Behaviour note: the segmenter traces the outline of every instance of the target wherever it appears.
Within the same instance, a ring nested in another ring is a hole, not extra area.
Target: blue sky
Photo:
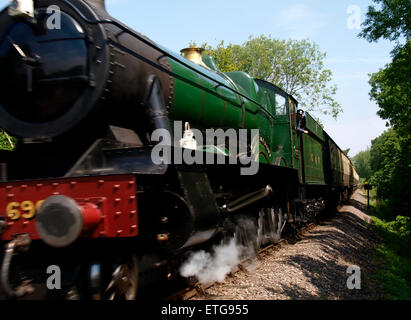
[[[378,108],[369,98],[368,74],[377,71],[390,61],[390,52],[394,45],[386,41],[371,43],[357,37],[360,30],[348,28],[347,22],[353,12],[347,12],[348,8],[353,5],[360,9],[361,19],[365,18],[368,5],[372,4],[372,0],[290,0],[286,1],[272,0],[212,0],[204,1],[182,0],[168,1],[164,0],[150,1],[126,0],[106,0],[107,9],[112,16],[122,21],[137,31],[149,37],[154,41],[176,52],[188,45],[191,40],[201,43],[206,42],[215,46],[221,39],[228,43],[242,44],[251,35],[258,36],[263,34],[282,39],[297,39],[308,38],[317,43],[322,51],[327,53],[326,65],[333,73],[333,82],[339,87],[336,98],[345,111],[337,120],[325,116],[321,116],[325,129],[343,149],[351,148],[350,157],[370,146],[371,141],[385,130],[385,122],[376,115]],[[0,0],[0,7],[4,7],[8,0]]]

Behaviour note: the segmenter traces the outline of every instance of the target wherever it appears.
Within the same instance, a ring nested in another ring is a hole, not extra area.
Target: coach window
[[[282,116],[287,114],[286,99],[286,98],[281,95],[277,94],[275,95],[276,105],[276,115],[278,116]]]

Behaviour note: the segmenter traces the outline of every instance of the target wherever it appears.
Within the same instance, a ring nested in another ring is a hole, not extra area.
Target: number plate
[[[132,237],[138,235],[137,212],[136,183],[134,176],[108,176],[104,177],[89,177],[39,181],[32,181],[0,183],[0,214],[6,221],[6,229],[0,236],[0,240],[11,240],[15,234],[29,233],[33,239],[38,239],[35,223],[36,216],[43,201],[52,195],[64,195],[73,199],[78,203],[91,203],[96,205],[102,213],[102,219],[96,229],[84,236],[91,237]]]

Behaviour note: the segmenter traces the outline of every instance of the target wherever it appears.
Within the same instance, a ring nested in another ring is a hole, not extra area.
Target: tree
[[[323,114],[331,114],[335,119],[342,110],[339,103],[334,99],[337,89],[336,85],[331,85],[332,72],[324,67],[323,61],[327,54],[320,52],[318,45],[307,40],[280,40],[262,35],[254,38],[250,37],[248,41],[241,45],[229,44],[225,45],[223,40],[214,48],[206,44],[202,44],[206,50],[203,54],[210,54],[215,60],[221,72],[238,71],[245,71],[253,77],[273,83],[295,97],[299,102],[301,107],[309,111],[317,111]],[[196,42],[192,42],[190,46],[196,46]]]
[[[408,41],[411,37],[411,2],[408,0],[372,0],[377,4],[381,4],[380,10],[378,10],[373,6],[368,6],[368,11],[366,15],[366,19],[363,24],[364,28],[358,36],[365,38],[370,42],[375,42],[382,38],[392,41],[395,41],[404,36]]]
[[[370,153],[370,167],[373,174],[370,182],[376,186],[377,190],[377,197],[388,201],[394,212],[398,215],[402,215],[411,216],[411,168],[410,164],[411,154],[411,136],[401,136],[395,129],[391,128],[380,136],[372,141]]]
[[[371,86],[370,96],[372,100],[376,101],[379,107],[378,115],[382,118],[388,120],[387,125],[393,127],[372,142],[370,157],[370,164],[373,174],[370,181],[377,186],[377,197],[387,200],[394,213],[411,216],[411,167],[410,163],[411,155],[411,43],[411,2],[407,0],[374,0],[375,3],[381,5],[378,10],[373,6],[369,6],[366,20],[363,24],[364,28],[359,35],[371,42],[375,42],[382,38],[397,42],[392,52],[393,60],[377,73],[372,74],[369,82]],[[404,44],[400,42],[405,39]]]
[[[365,179],[367,181],[369,180],[371,176],[370,157],[370,149],[367,149],[367,150],[359,152],[356,156],[354,156],[352,160],[355,168],[360,177]]]
[[[370,97],[378,104],[379,108],[378,115],[382,118],[388,120],[390,125],[395,127],[403,134],[411,134],[411,42],[407,42],[407,44],[402,47],[397,48],[392,63],[388,64],[385,68],[376,73],[372,74],[369,82],[371,86]]]
[[[370,94],[371,99],[377,102],[380,109],[378,112],[381,118],[388,120],[388,125],[392,125],[403,134],[409,134],[411,131],[411,23],[411,2],[408,0],[374,0],[375,3],[382,5],[378,11],[374,6],[369,6],[366,19],[363,25],[364,28],[359,36],[364,38],[371,42],[375,42],[382,38],[397,42],[392,52],[393,62],[387,65],[377,73],[371,75],[370,84],[372,88]],[[399,43],[405,38],[405,44]]]

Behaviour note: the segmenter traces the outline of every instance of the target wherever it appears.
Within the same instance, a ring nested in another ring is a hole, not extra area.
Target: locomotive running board
[[[168,168],[166,164],[157,165],[152,162],[151,155],[153,147],[139,147],[137,148],[133,145],[116,141],[117,140],[100,139],[96,141],[68,172],[64,177],[73,177],[95,175],[107,175],[130,174],[151,174],[162,175],[166,173]]]

